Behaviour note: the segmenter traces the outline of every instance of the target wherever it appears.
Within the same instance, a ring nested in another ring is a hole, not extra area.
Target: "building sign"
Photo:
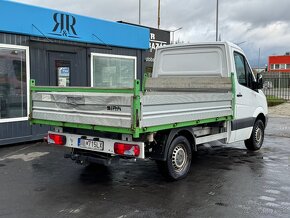
[[[169,40],[167,41],[165,41],[159,40],[158,35],[159,37],[160,33],[158,34],[156,34],[156,30],[151,29],[150,32],[150,41],[149,39],[150,47],[150,52],[146,55],[148,55],[145,59],[146,62],[154,62],[154,57],[155,51],[157,47],[162,46],[168,44],[169,44],[170,39],[170,33],[169,36]],[[165,40],[164,38],[163,40]]]
[[[160,41],[156,39],[156,37],[155,33],[150,33],[150,52],[155,52],[155,50],[158,46],[162,46],[168,44],[168,42],[164,41]]]
[[[147,52],[145,52],[145,62],[151,62],[151,66],[154,61],[155,51],[157,47],[162,46],[169,44],[170,44],[170,32],[168,31],[158,29],[150,28],[150,40],[149,38],[150,50]]]
[[[53,19],[55,23],[54,27],[52,31],[54,33],[50,33],[50,34],[58,36],[62,36],[72,38],[79,38],[75,29],[76,21],[76,17],[68,14],[58,13],[54,13],[53,15]]]
[[[170,44],[170,31],[163,30],[152,28],[150,28],[150,36],[149,41],[150,49],[146,51],[143,52],[144,58],[144,63],[142,71],[147,73],[150,76],[153,70],[153,66],[155,54],[155,50],[160,46],[164,46],[165,45]]]
[[[0,32],[5,32],[39,37],[73,41],[87,43],[97,44],[147,50],[149,47],[149,29],[143,27],[124,24],[92,18],[74,14],[54,10],[18,3],[11,1],[0,1],[0,7],[1,11],[0,16]]]

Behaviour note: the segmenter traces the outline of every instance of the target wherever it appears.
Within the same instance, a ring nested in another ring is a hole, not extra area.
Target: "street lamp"
[[[218,21],[219,15],[219,0],[217,0],[216,7],[216,41],[218,41],[218,37],[219,33],[218,34],[219,30],[219,23],[218,25],[219,19]]]
[[[158,29],[160,29],[160,0],[158,0],[158,22],[157,20],[158,24]]]
[[[174,45],[174,36],[175,32],[180,30],[184,27],[180,27],[176,29],[169,32],[172,32],[172,41]]]
[[[260,61],[261,53],[261,49],[259,48],[258,62],[258,69],[260,69]]]
[[[246,43],[248,41],[241,41],[243,42],[235,43],[235,44],[239,46],[242,44]]]
[[[139,25],[141,25],[141,0],[139,0]]]

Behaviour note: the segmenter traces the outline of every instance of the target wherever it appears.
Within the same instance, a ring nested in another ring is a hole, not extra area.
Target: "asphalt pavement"
[[[0,147],[0,217],[30,217],[114,217],[118,218],[143,217],[243,217],[290,217],[290,118],[270,118],[263,147],[259,152],[248,152],[242,143],[227,145],[218,143],[201,147],[198,152],[194,155],[191,172],[186,179],[176,182],[168,182],[160,175],[154,162],[149,160],[133,162],[122,161],[117,165],[106,167],[84,167],[62,157],[68,150],[62,147],[48,145],[42,142],[4,147]]]

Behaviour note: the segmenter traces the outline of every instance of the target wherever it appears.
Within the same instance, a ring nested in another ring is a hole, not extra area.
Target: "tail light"
[[[138,145],[130,144],[119,143],[115,143],[114,146],[114,151],[116,154],[129,156],[133,156],[138,157],[140,154],[140,147]]]
[[[48,136],[48,142],[51,143],[58,145],[65,145],[66,143],[66,136],[55,134],[49,133]]]

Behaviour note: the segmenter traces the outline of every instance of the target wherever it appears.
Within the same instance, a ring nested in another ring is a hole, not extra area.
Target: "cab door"
[[[258,105],[259,94],[258,90],[255,90],[255,78],[251,69],[244,55],[238,51],[234,51],[234,67],[236,74],[236,102],[235,119],[232,123],[232,131],[235,131],[235,141],[239,141],[247,139],[250,137],[255,120],[254,114],[256,109]]]

